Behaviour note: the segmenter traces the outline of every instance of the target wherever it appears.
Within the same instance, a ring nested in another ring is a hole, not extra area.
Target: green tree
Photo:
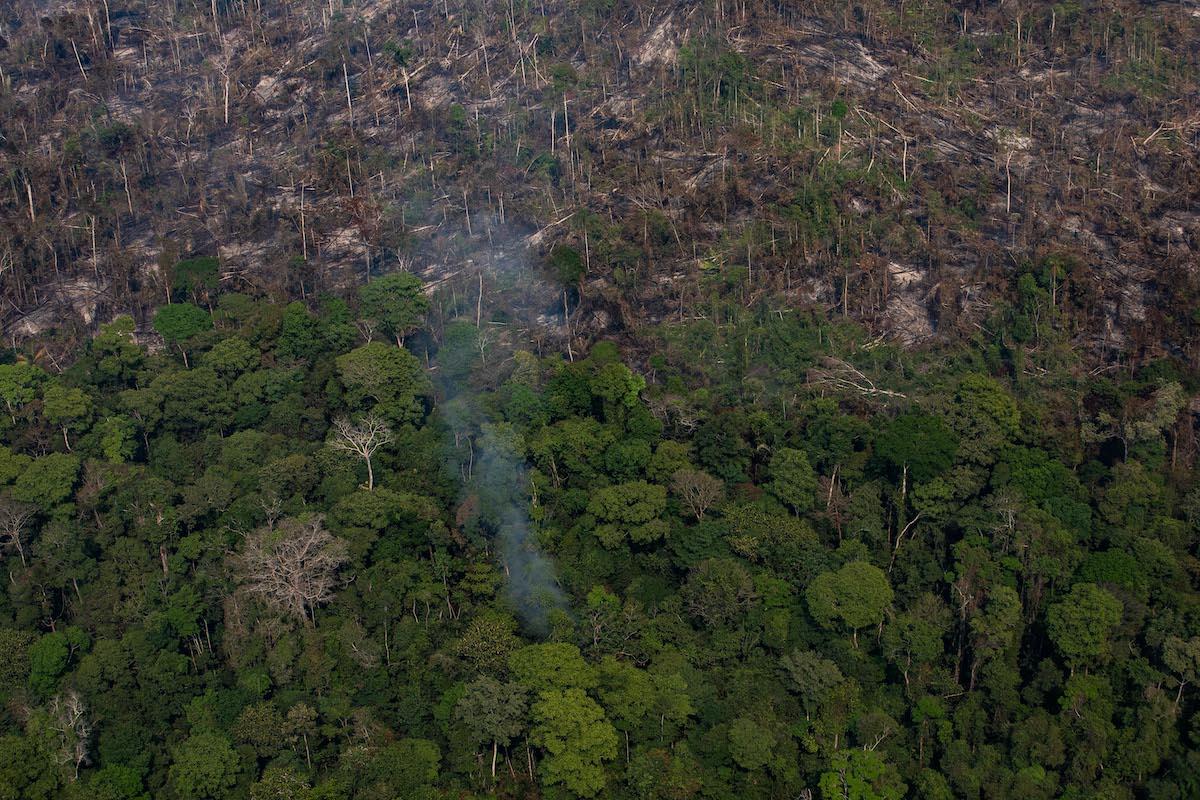
[[[884,631],[882,641],[884,656],[900,670],[906,687],[911,687],[914,672],[923,677],[927,677],[932,667],[944,653],[943,639],[952,627],[951,613],[941,599],[931,593],[926,593],[916,598],[909,607],[894,616]]]
[[[52,694],[58,686],[60,680],[74,659],[87,648],[89,641],[87,636],[80,628],[69,627],[62,630],[45,634],[28,648],[28,655],[30,667],[29,679],[30,685],[35,691],[44,696]]]
[[[313,792],[307,780],[295,771],[285,766],[267,766],[260,778],[250,786],[250,800],[312,800]]]
[[[1092,583],[1076,583],[1064,599],[1050,606],[1047,613],[1047,630],[1051,639],[1062,655],[1073,673],[1077,667],[1102,659],[1108,653],[1110,633],[1122,619],[1123,604],[1107,591]]]
[[[98,441],[101,454],[109,461],[116,464],[124,463],[131,460],[136,450],[136,428],[132,420],[123,415],[104,417],[95,425],[94,432]]]
[[[465,731],[473,746],[490,744],[492,749],[491,774],[495,778],[498,747],[506,747],[525,729],[525,719],[528,706],[528,692],[521,686],[510,683],[502,683],[487,677],[480,677],[466,686],[454,709],[454,718]]]
[[[1177,636],[1169,636],[1163,644],[1163,662],[1177,678],[1179,684],[1174,704],[1178,708],[1184,688],[1187,684],[1200,682],[1200,636],[1194,636],[1186,640]]]
[[[86,785],[86,794],[92,800],[150,800],[150,796],[145,790],[142,777],[136,769],[127,766],[114,764],[104,766],[91,776]]]
[[[973,689],[978,670],[1000,654],[1013,648],[1017,643],[1021,628],[1021,602],[1015,590],[1006,586],[996,586],[991,589],[981,611],[970,619],[971,639],[975,658],[972,663],[968,688]]]
[[[703,561],[692,570],[682,591],[683,599],[690,613],[707,624],[714,626],[730,625],[743,617],[757,599],[757,591],[752,578],[743,566],[734,559],[714,558]]]
[[[219,287],[219,259],[211,256],[202,256],[177,262],[172,270],[172,290],[177,295],[190,295],[199,302],[211,303],[210,294]]]
[[[895,768],[885,762],[881,755],[875,751],[863,749],[848,749],[839,751],[832,756],[828,770],[822,773],[819,783],[822,800],[902,800],[907,789]]]
[[[69,432],[70,428],[85,425],[92,415],[93,405],[91,398],[79,388],[65,386],[57,382],[53,382],[43,391],[43,411],[48,421],[60,427],[66,450],[71,451]]]
[[[894,477],[922,483],[942,474],[951,466],[958,447],[957,437],[944,423],[941,417],[917,413],[906,413],[897,417],[886,425],[875,441],[875,455]]]
[[[173,752],[173,761],[169,769],[169,784],[175,795],[183,800],[219,800],[231,796],[241,770],[240,761],[229,740],[217,732],[202,731],[193,734],[178,748]]]
[[[536,692],[547,690],[561,690],[569,688],[589,689],[597,685],[597,677],[594,669],[584,660],[577,646],[563,642],[552,642],[540,644],[528,645],[512,653],[509,659],[509,665],[514,677],[518,682]]]
[[[216,343],[201,359],[201,363],[212,368],[219,375],[228,379],[233,379],[261,363],[261,351],[239,336],[231,336]]]
[[[811,582],[806,592],[810,613],[824,627],[833,627],[839,622],[851,630],[854,643],[857,648],[857,631],[865,626],[881,624],[886,610],[891,604],[894,594],[886,575],[882,570],[866,562],[848,562],[837,571],[824,573]]]
[[[19,362],[12,364],[0,364],[0,398],[4,403],[13,425],[17,424],[17,415],[30,403],[38,397],[40,387],[48,378],[45,372],[35,365],[25,362]]]
[[[13,499],[35,505],[45,512],[49,512],[71,498],[80,469],[80,460],[76,456],[60,453],[52,453],[46,456],[35,459],[16,480],[12,493]]]
[[[789,688],[799,695],[802,707],[807,717],[811,717],[831,696],[835,688],[845,680],[837,664],[812,651],[798,650],[781,658],[781,665],[789,681]]]
[[[618,740],[616,732],[599,705],[578,688],[544,690],[531,708],[534,722],[529,741],[546,751],[539,768],[542,782],[549,786],[560,784],[579,797],[592,797],[604,790],[606,779],[603,763],[617,756]]]
[[[58,797],[63,780],[63,774],[53,759],[53,755],[31,737],[12,735],[0,736],[0,800],[52,800]]]
[[[665,537],[667,524],[658,518],[666,508],[666,487],[638,481],[597,489],[588,505],[588,512],[597,518],[596,536],[606,548],[614,548],[628,540],[641,544],[649,543]]]
[[[202,309],[190,303],[179,303],[162,307],[156,312],[153,322],[154,329],[169,343],[176,345],[180,350],[184,361],[185,367],[189,366],[187,354],[184,344],[188,340],[212,327],[212,320],[209,314]]]
[[[635,374],[624,365],[619,363],[608,363],[600,367],[593,376],[590,385],[593,395],[601,400],[606,422],[623,422],[633,408],[640,403],[640,394],[646,386],[644,378]]]
[[[89,353],[94,367],[88,372],[91,378],[98,386],[126,388],[132,384],[138,369],[144,365],[145,351],[135,343],[136,323],[130,315],[120,315],[107,325],[101,326],[100,333],[89,343]]]
[[[816,476],[804,451],[791,448],[779,448],[771,458],[770,467],[770,481],[767,486],[769,491],[797,515],[811,510],[815,501],[815,493],[817,486]]]
[[[347,390],[347,400],[352,407],[367,410],[372,408],[382,415],[398,423],[418,422],[424,415],[425,411],[422,400],[430,394],[431,387],[420,363],[412,354],[402,348],[391,347],[381,342],[371,342],[337,358],[336,363],[340,377]]]
[[[235,740],[251,746],[260,757],[270,757],[281,751],[287,741],[288,733],[283,716],[271,702],[263,702],[246,707],[238,717],[232,729]]]
[[[280,329],[276,349],[281,357],[289,361],[301,361],[315,358],[321,351],[324,344],[321,334],[319,322],[314,318],[305,304],[299,301],[294,301],[285,308],[280,324]]]
[[[428,299],[423,290],[423,283],[416,275],[402,271],[374,279],[360,288],[358,294],[363,317],[375,324],[383,333],[394,338],[398,347],[402,346],[403,338],[421,325],[429,307]]]
[[[751,771],[759,769],[771,762],[776,741],[772,733],[753,719],[748,717],[739,717],[730,726],[728,732],[729,750],[734,760],[741,768]]]
[[[378,749],[357,777],[364,786],[355,796],[375,800],[421,800],[434,796],[432,785],[438,780],[440,756],[437,746],[432,742],[424,739],[404,738]]]

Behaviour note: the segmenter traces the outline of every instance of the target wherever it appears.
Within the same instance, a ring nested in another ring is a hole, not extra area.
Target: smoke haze
[[[475,318],[451,324],[438,354],[436,378],[442,394],[441,412],[455,438],[451,445],[461,457],[463,447],[469,448],[466,467],[460,474],[462,500],[477,497],[479,527],[491,538],[505,576],[505,593],[515,610],[526,633],[542,637],[549,631],[549,615],[553,610],[566,608],[566,597],[558,583],[554,562],[539,549],[529,513],[530,493],[521,434],[508,423],[488,420],[462,353],[453,352],[449,330],[453,325],[475,327]],[[501,256],[486,259],[491,267],[484,272],[484,282],[519,283],[519,293],[527,301],[537,289],[525,286],[531,279],[518,259]],[[490,309],[486,291],[480,300],[483,328],[487,328],[490,310],[504,311],[510,317],[514,309]]]

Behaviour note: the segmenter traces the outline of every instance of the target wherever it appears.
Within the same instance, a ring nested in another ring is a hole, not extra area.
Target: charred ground
[[[376,1],[279,3],[134,1],[34,3],[17,0],[0,17],[0,169],[0,278],[6,339],[45,338],[60,352],[119,312],[142,320],[179,282],[177,262],[198,255],[219,258],[219,276],[194,282],[196,300],[232,289],[284,299],[346,291],[369,274],[404,266],[439,284],[474,292],[481,254],[502,235],[514,251],[532,247],[531,268],[552,282],[529,309],[557,326],[549,334],[581,340],[674,317],[721,316],[761,304],[810,305],[860,319],[876,331],[912,343],[977,333],[1015,338],[995,328],[998,307],[1022,308],[1021,275],[1031,275],[1090,362],[1131,366],[1165,354],[1194,362],[1198,186],[1200,8],[1194,3],[770,3],[408,3]],[[564,284],[571,322],[556,316],[554,280]],[[1018,345],[1037,350],[1037,336],[1017,337]],[[1038,308],[1021,311],[1037,328]]]

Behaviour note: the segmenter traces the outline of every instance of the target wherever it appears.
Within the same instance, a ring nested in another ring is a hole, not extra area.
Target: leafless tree
[[[373,475],[372,456],[377,450],[393,441],[393,433],[390,427],[385,421],[373,414],[368,414],[355,424],[345,417],[335,419],[333,423],[334,436],[330,442],[330,446],[337,450],[356,454],[365,461],[368,472],[368,490],[373,490],[374,479]]]
[[[703,471],[685,468],[676,471],[672,476],[671,488],[697,520],[703,520],[707,510],[722,499],[724,492],[724,485],[721,480]]]
[[[15,550],[20,557],[23,566],[28,566],[24,546],[30,521],[34,515],[33,507],[16,501],[8,497],[0,497],[0,548]]]
[[[322,516],[317,515],[304,520],[292,519],[283,520],[275,528],[263,527],[248,535],[243,550],[238,559],[242,574],[242,589],[271,607],[315,625],[315,607],[332,599],[337,582],[337,570],[347,559],[347,547],[324,528]]]
[[[906,398],[906,394],[878,387],[860,370],[846,361],[832,357],[827,357],[822,360],[822,367],[815,367],[809,371],[808,377],[809,383],[820,387],[844,392],[855,393],[865,397]]]
[[[73,765],[75,779],[78,779],[79,768],[89,762],[89,751],[93,728],[92,722],[87,718],[85,705],[80,695],[75,690],[71,689],[54,697],[49,708],[52,723],[60,738],[60,744],[56,755],[61,763]]]

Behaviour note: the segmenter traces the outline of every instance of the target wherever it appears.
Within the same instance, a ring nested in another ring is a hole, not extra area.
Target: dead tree
[[[721,480],[702,471],[687,468],[678,470],[672,475],[671,486],[672,490],[698,521],[704,519],[706,511],[722,499],[724,492],[724,485]]]
[[[317,515],[304,520],[290,519],[282,521],[275,528],[263,527],[247,536],[244,548],[238,559],[242,577],[242,588],[248,594],[259,599],[268,606],[310,624],[315,624],[315,607],[332,599],[338,582],[337,571],[347,560],[347,547],[323,527],[323,516]]]
[[[34,507],[16,501],[8,497],[0,497],[0,548],[6,550],[11,549],[17,552],[24,567],[28,566],[25,551],[25,540],[29,530],[29,524],[35,513]]]
[[[56,755],[59,763],[73,765],[74,779],[78,779],[80,767],[88,763],[90,746],[93,730],[92,722],[87,718],[85,705],[80,695],[75,690],[71,689],[54,697],[49,708],[52,724],[60,739]]]
[[[380,448],[393,441],[393,433],[389,425],[382,419],[372,414],[368,414],[355,424],[347,418],[337,418],[333,424],[334,437],[330,442],[330,446],[336,450],[353,453],[365,460],[368,472],[367,490],[373,490],[374,481],[372,459],[373,454]]]

